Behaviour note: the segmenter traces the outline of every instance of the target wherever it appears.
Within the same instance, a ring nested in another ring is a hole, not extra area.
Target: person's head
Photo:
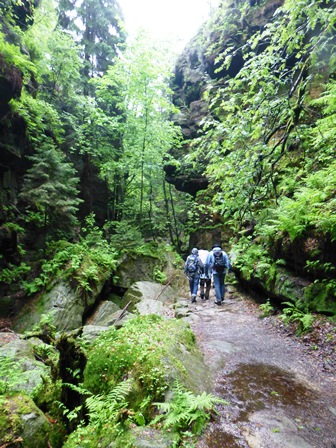
[[[198,249],[197,248],[193,248],[191,252],[192,255],[198,255]]]
[[[219,243],[217,243],[213,245],[212,250],[217,249],[221,249],[221,244]]]

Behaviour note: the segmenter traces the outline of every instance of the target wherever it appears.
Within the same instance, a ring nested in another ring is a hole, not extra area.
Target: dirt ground
[[[214,382],[214,392],[229,403],[218,407],[218,414],[210,424],[207,431],[197,445],[197,448],[235,447],[250,448],[336,448],[336,408],[335,355],[336,327],[324,319],[316,319],[312,333],[297,338],[294,326],[285,326],[277,315],[260,319],[261,312],[257,304],[247,296],[228,286],[224,304],[220,307],[214,304],[213,289],[209,301],[202,301],[199,297],[196,304],[187,304],[191,312],[187,318],[195,334]]]

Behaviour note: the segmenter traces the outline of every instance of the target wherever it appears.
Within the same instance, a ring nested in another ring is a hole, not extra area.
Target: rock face
[[[5,61],[4,56],[0,52],[0,150],[0,183],[1,199],[2,205],[16,204],[18,188],[21,182],[21,177],[30,165],[25,156],[30,154],[31,149],[26,138],[26,125],[23,119],[19,115],[12,113],[9,103],[12,99],[16,99],[20,97],[22,89],[22,72],[14,65]],[[16,21],[15,25],[24,30],[31,24],[34,6],[38,5],[39,1],[28,0],[24,2],[17,2],[11,6]],[[3,24],[3,29],[9,42],[18,42],[18,36],[6,26],[4,20],[5,14],[0,19],[0,25]],[[0,226],[4,219],[4,210],[1,206],[0,213]],[[5,9],[9,9],[9,4],[1,7]],[[4,244],[0,234],[0,246]]]
[[[271,20],[276,9],[283,4],[283,0],[268,0],[261,6],[248,8],[243,15],[238,8],[243,3],[239,0],[225,0],[221,5],[215,18],[210,21],[188,45],[177,61],[175,68],[175,76],[172,83],[173,95],[173,101],[181,112],[172,118],[181,128],[183,139],[183,145],[179,148],[172,148],[170,152],[172,158],[178,160],[179,164],[167,162],[164,168],[167,181],[175,185],[177,189],[194,195],[199,191],[207,188],[209,182],[203,172],[206,165],[206,159],[200,161],[195,165],[185,162],[183,157],[191,151],[191,143],[203,132],[201,124],[203,119],[209,114],[207,103],[202,96],[208,88],[214,89],[224,83],[227,78],[235,77],[244,65],[244,60],[239,49],[255,32],[262,29]],[[233,47],[236,51],[229,67],[225,69],[220,69],[220,63],[217,59],[218,54],[222,53],[229,47]],[[230,31],[222,31],[219,26],[225,21],[230,22]]]
[[[19,69],[6,63],[2,55],[0,53],[0,93],[1,97],[0,108],[0,119],[3,119],[10,110],[9,101],[14,98],[18,98],[21,94],[22,84],[22,75]]]
[[[141,255],[139,256],[134,255],[126,257],[120,264],[115,274],[114,278],[113,283],[116,288],[124,291],[137,281],[153,281],[155,277],[154,271],[158,266],[159,260],[155,257]]]

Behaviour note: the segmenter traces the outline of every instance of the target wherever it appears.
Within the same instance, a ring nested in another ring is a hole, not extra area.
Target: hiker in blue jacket
[[[184,272],[187,277],[189,281],[189,284],[191,296],[191,302],[195,304],[201,273],[205,272],[204,271],[204,267],[203,263],[198,255],[198,248],[193,248],[185,263]]]
[[[204,268],[205,275],[210,276],[212,273],[215,291],[216,299],[215,304],[221,305],[224,300],[225,290],[225,279],[226,273],[231,270],[231,264],[228,256],[225,251],[224,252],[219,244],[215,244],[209,254],[207,258],[205,263]]]

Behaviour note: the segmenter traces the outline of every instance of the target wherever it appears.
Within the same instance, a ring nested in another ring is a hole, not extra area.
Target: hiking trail
[[[198,296],[195,304],[188,303],[190,313],[186,318],[195,334],[197,341],[214,382],[214,393],[230,403],[218,406],[218,414],[195,447],[200,448],[336,448],[336,382],[332,372],[324,372],[296,339],[278,331],[269,318],[261,319],[258,305],[245,295],[240,293],[228,284],[225,300],[221,308],[214,304],[214,291],[212,287],[209,300],[203,302]]]

